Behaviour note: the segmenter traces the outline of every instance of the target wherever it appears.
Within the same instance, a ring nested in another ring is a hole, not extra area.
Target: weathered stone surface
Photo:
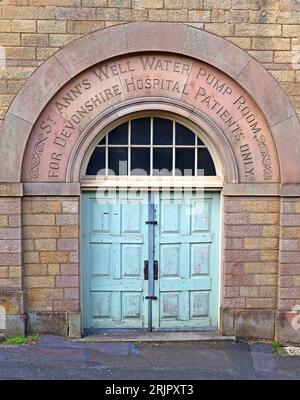
[[[35,242],[35,249],[39,251],[44,250],[56,250],[56,240],[54,239],[36,239]]]
[[[75,287],[76,289],[78,286],[78,276],[73,276],[70,275],[66,276],[58,276],[56,279],[56,287],[73,288]]]
[[[128,47],[128,52],[134,52],[141,48],[145,51],[163,51],[165,47],[170,49],[169,51],[181,54],[184,45],[187,26],[175,23],[173,24],[164,24],[157,22],[147,23],[135,23],[126,25],[125,30]],[[145,35],[149,40],[145,41],[144,39]],[[164,42],[160,39],[164,36]]]
[[[22,291],[0,290],[0,306],[4,307],[7,315],[16,315],[23,314],[24,310],[23,297],[23,293]]]
[[[23,185],[24,189],[24,194],[30,196],[46,196],[44,195],[53,196],[67,196],[80,195],[80,191],[81,191],[79,183],[63,183],[65,184],[48,182],[46,183],[26,183]]]
[[[51,288],[55,286],[55,281],[54,277],[50,276],[26,276],[24,280],[25,286],[27,288]]]
[[[284,146],[294,143],[299,134],[299,119],[295,116],[282,122],[274,127],[273,131],[277,141],[280,148],[284,148]],[[296,176],[299,176],[300,170],[297,165],[296,160],[294,156],[284,160],[284,164],[285,166],[282,177],[282,183],[288,183],[297,182]],[[296,193],[292,193],[291,186],[287,187],[285,192],[285,188],[283,185],[283,193],[287,193],[290,195],[297,193],[297,186],[295,186],[295,191]],[[285,129],[289,130],[289,136],[284,140],[280,134]],[[288,140],[288,143],[285,141]]]
[[[251,310],[247,311],[239,310],[241,311],[235,311],[234,335],[238,337],[251,338],[257,338],[274,339],[274,334],[275,318],[274,311],[270,311],[266,310],[262,311]]]
[[[101,35],[100,31],[95,32],[76,41],[71,43],[64,51],[59,51],[55,56],[63,66],[66,71],[72,76],[94,64],[95,64],[95,55],[97,56],[98,62],[121,54],[127,53],[127,44],[123,26],[117,26],[115,27],[106,29]],[[79,56],[79,52],[82,54]]]
[[[222,334],[226,336],[230,336],[234,335],[234,318],[235,320],[234,312],[233,310],[223,309],[221,310],[222,326]]]
[[[0,168],[0,182],[4,183],[9,182],[20,182],[20,179],[22,167],[22,158],[21,154],[23,153],[25,146],[25,142],[29,136],[32,126],[32,124],[9,113],[6,116],[5,121],[0,130],[0,156],[1,164],[6,166],[6,168]]]
[[[65,70],[56,58],[54,57],[41,66],[35,79],[32,79],[32,82],[28,81],[21,90],[18,95],[18,100],[14,102],[10,110],[12,114],[22,119],[31,123],[34,123],[36,118],[36,111],[39,110],[39,114],[41,112],[43,107],[47,101],[48,96],[53,96],[61,86],[67,82],[69,78]],[[28,97],[28,92],[29,92],[35,89],[36,93],[34,97],[30,96]],[[24,102],[28,105],[25,107],[23,106]],[[30,101],[28,101],[29,97]]]
[[[65,336],[66,337],[68,333],[68,317],[66,313],[62,312],[29,312],[28,315],[27,326],[27,330],[26,328],[27,333],[38,334],[48,334]]]
[[[42,251],[40,255],[40,259],[42,263],[67,263],[69,260],[69,253],[66,251]]]
[[[77,225],[78,223],[78,215],[64,214],[59,214],[61,215],[57,215],[56,220],[56,224],[59,225]]]
[[[59,275],[61,270],[60,265],[61,264],[48,264],[48,275],[54,275],[52,276]]]
[[[254,214],[250,214],[250,224],[269,225],[273,225],[278,223],[278,221],[279,217],[277,213],[252,213]]]
[[[16,184],[12,183],[6,184],[2,183],[1,185],[0,183],[0,196],[7,197],[15,197],[22,196],[23,194],[23,184]]]
[[[78,240],[76,239],[59,239],[57,245],[57,249],[60,250],[78,250],[78,245],[79,247]],[[1,242],[0,240],[0,244],[1,246]]]
[[[44,238],[47,239],[52,238],[56,238],[60,237],[60,230],[59,226],[26,226],[28,227],[24,227],[23,234],[24,232],[24,238],[29,239],[33,239],[37,238],[40,239]],[[1,229],[0,231],[0,238],[1,236]]]
[[[79,206],[77,200],[76,202],[72,201],[64,201],[62,205],[63,209],[63,213],[78,213],[78,210]]]
[[[53,301],[53,308],[55,311],[70,312],[75,312],[79,311],[79,301],[77,300],[66,300],[66,299],[62,301],[58,300],[59,301]]]
[[[262,238],[246,238],[244,242],[245,249],[278,249],[278,239],[274,238],[266,238],[263,240],[260,239]]]
[[[13,314],[7,314],[6,317],[6,325],[5,329],[1,330],[0,328],[0,333],[2,333],[6,336],[10,336],[19,335],[23,336],[25,333],[25,323],[26,319],[24,315],[23,314],[19,315]]]
[[[34,201],[30,204],[32,204],[32,213],[36,214],[40,214],[44,213],[48,214],[59,213],[61,212],[61,202],[59,201],[49,201],[42,200],[38,201]]]
[[[78,226],[74,225],[70,225],[72,226],[61,226],[61,237],[64,238],[77,238],[79,233],[79,229]]]
[[[226,237],[249,237],[258,237],[260,236],[262,231],[262,227],[258,225],[256,226],[242,225],[240,226],[237,225],[233,226],[226,226],[225,229],[226,233]]]
[[[248,89],[253,88],[253,95],[258,103],[259,104],[265,104],[265,114],[270,121],[270,125],[274,125],[289,118],[294,116],[294,111],[291,105],[288,100],[285,96],[275,95],[280,90],[276,83],[271,76],[266,74],[261,82],[258,81],[258,77],[262,78],[261,71],[264,68],[257,63],[252,60],[243,71],[239,77],[239,81],[242,85],[244,87]],[[274,98],[270,99],[265,91],[260,88],[265,87],[268,85],[274,94]]]
[[[300,314],[295,312],[278,312],[277,315],[277,325],[278,323],[277,339],[280,343],[285,344],[300,344]]]
[[[79,291],[77,287],[73,288],[64,288],[64,299],[67,300],[79,300]]]
[[[220,69],[226,71],[231,77],[237,77],[245,67],[250,60],[250,56],[245,53],[238,51],[236,47],[230,43],[227,45],[226,55],[223,50],[222,52],[223,42],[219,37],[215,36],[210,37],[208,33],[204,31],[189,27],[186,38],[184,49],[185,54],[199,58],[208,63],[214,65],[218,65]],[[234,65],[233,67],[231,59],[235,59]],[[214,52],[210,52],[212,47],[214,48]],[[208,42],[211,40],[210,45]]]
[[[71,338],[81,338],[81,334],[82,330],[81,327],[81,313],[68,313],[68,336]]]
[[[11,28],[13,32],[28,33],[34,33],[36,30],[36,24],[34,20],[28,20],[16,19],[11,21]]]

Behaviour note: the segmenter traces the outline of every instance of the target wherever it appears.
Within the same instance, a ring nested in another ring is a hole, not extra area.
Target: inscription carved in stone
[[[64,181],[70,154],[80,135],[92,121],[102,113],[127,100],[143,98],[161,98],[175,100],[187,104],[205,115],[219,127],[230,142],[238,164],[241,182],[278,182],[279,173],[276,161],[276,152],[269,128],[258,106],[242,88],[232,79],[212,66],[186,57],[162,54],[146,54],[133,56],[99,64],[80,74],[58,92],[44,110],[34,127],[27,147],[25,159],[24,182],[44,181],[59,182]]]

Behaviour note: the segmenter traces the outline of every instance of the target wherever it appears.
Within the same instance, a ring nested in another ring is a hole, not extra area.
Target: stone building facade
[[[137,118],[164,118],[180,123],[200,136],[211,154],[216,170],[216,176],[187,182],[192,191],[199,184],[207,193],[220,193],[218,257],[209,268],[218,272],[211,279],[217,290],[217,324],[212,327],[225,335],[271,339],[284,342],[300,343],[300,126],[300,2],[296,0],[198,0],[1,0],[0,5],[0,46],[6,64],[0,66],[0,303],[6,321],[1,329],[8,334],[28,332],[62,334],[77,338],[84,328],[101,327],[101,314],[109,321],[104,298],[106,288],[100,293],[101,301],[95,305],[88,298],[93,290],[85,288],[91,276],[87,271],[93,243],[84,241],[95,232],[85,232],[84,194],[96,191],[95,183],[86,176],[86,167],[99,140],[121,124]],[[100,184],[110,188],[123,186],[107,176]],[[164,179],[156,188],[169,184],[174,188],[180,181]],[[85,322],[85,313],[95,314],[95,325]],[[190,314],[193,330],[203,320]],[[124,187],[137,187],[136,179],[128,179]],[[132,321],[134,310],[130,309],[124,321]],[[162,319],[167,327],[173,313]],[[110,299],[108,310],[117,306]],[[165,309],[173,312],[172,304],[168,303]],[[102,326],[116,328],[108,322]],[[165,313],[164,304],[158,313]],[[139,186],[145,187],[145,179]]]

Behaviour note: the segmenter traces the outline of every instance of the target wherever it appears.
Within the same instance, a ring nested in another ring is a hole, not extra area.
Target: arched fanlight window
[[[155,117],[147,117],[129,120],[110,131],[99,143],[92,154],[87,167],[86,175],[120,175],[169,176],[216,176],[216,172],[213,160],[206,146],[197,136],[197,135],[185,126],[173,120]]]

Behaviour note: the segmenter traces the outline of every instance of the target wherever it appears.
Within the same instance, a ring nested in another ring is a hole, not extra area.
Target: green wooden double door
[[[153,330],[166,329],[174,330],[203,329],[216,329],[218,324],[219,274],[219,193],[214,192],[201,194],[190,192],[168,194],[163,192],[150,195],[146,192],[134,193],[119,192],[110,196],[96,196],[96,191],[83,194],[83,251],[82,255],[83,271],[83,310],[84,328],[147,328],[150,319]],[[156,267],[150,274],[149,269],[154,267],[146,261],[154,259]],[[153,287],[152,299],[148,299],[151,286]],[[149,222],[149,214],[154,219]]]

